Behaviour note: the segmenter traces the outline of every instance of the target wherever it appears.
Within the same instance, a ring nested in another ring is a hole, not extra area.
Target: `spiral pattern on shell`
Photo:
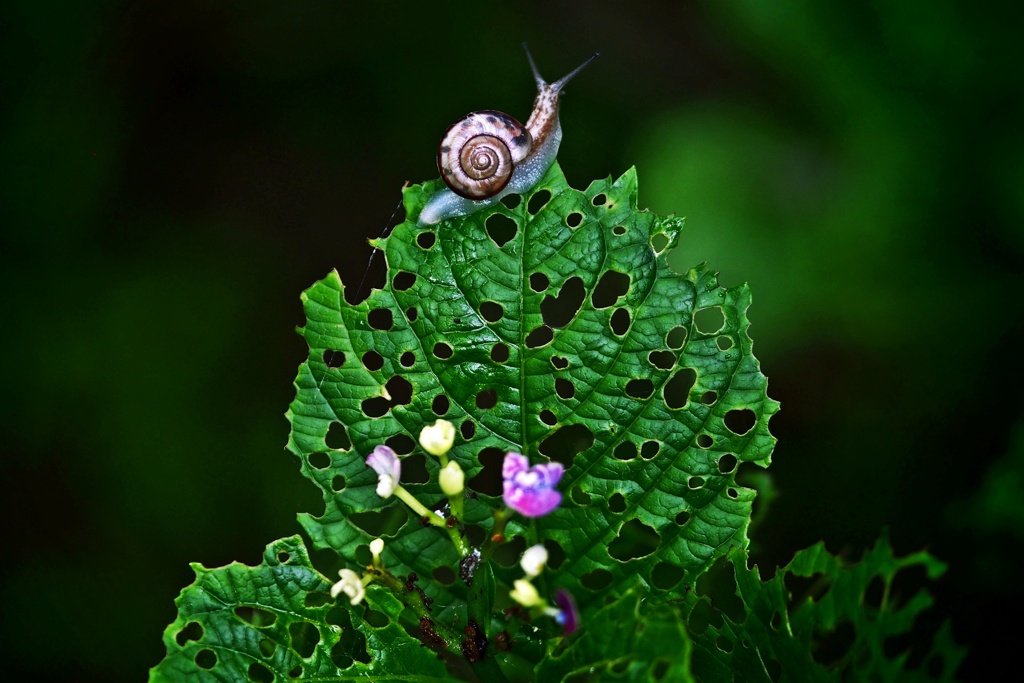
[[[520,122],[508,115],[497,111],[482,111],[473,113],[448,129],[441,142],[438,154],[438,167],[445,182],[456,194],[469,199],[478,200],[490,197],[501,191],[508,183],[516,164],[527,156],[532,146],[532,135]]]

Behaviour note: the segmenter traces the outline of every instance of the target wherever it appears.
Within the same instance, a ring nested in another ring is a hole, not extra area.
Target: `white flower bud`
[[[382,538],[377,538],[370,542],[369,547],[372,554],[375,560],[378,559],[384,547],[384,542]]]
[[[440,456],[446,454],[451,448],[454,442],[455,434],[455,427],[452,423],[445,420],[439,419],[431,426],[424,427],[421,431],[419,439],[421,446],[429,453],[436,456]]]
[[[463,493],[465,476],[463,471],[456,461],[452,460],[440,471],[439,478],[440,487],[447,497],[459,496]]]
[[[347,568],[340,570],[339,574],[342,579],[333,585],[330,592],[332,597],[336,598],[339,593],[343,593],[350,598],[350,604],[355,605],[362,601],[365,594],[365,589],[359,575],[355,572]]]
[[[513,582],[514,588],[510,593],[510,597],[516,602],[523,606],[528,608],[536,606],[543,603],[535,587],[528,580],[520,579]]]
[[[548,559],[548,554],[545,547],[541,544],[537,544],[527,549],[524,553],[521,559],[520,564],[527,577],[532,578],[538,576],[544,568]]]

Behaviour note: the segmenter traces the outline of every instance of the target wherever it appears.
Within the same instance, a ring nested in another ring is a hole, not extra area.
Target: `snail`
[[[525,126],[505,113],[487,110],[472,113],[449,128],[440,143],[437,162],[440,173],[448,188],[434,195],[422,209],[418,220],[421,225],[430,225],[455,216],[464,216],[491,205],[508,194],[521,194],[537,183],[554,163],[562,136],[558,115],[559,96],[563,87],[596,57],[597,52],[566,76],[551,84],[544,81],[524,43],[524,47],[538,90],[531,114]]]

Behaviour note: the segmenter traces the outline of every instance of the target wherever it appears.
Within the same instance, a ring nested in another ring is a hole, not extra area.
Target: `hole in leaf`
[[[580,582],[587,590],[597,591],[607,587],[613,581],[613,576],[610,571],[602,568],[598,568],[580,577]]]
[[[211,649],[201,649],[195,656],[194,660],[197,666],[207,670],[211,669],[216,665],[217,659],[216,655]]]
[[[384,361],[383,357],[375,351],[370,350],[363,354],[362,359],[362,363],[367,370],[374,371],[380,370],[383,367]]]
[[[667,659],[661,658],[657,658],[654,662],[651,668],[651,676],[654,680],[659,681],[663,679],[667,673],[670,665]]]
[[[434,569],[432,573],[433,578],[445,586],[449,586],[453,584],[457,578],[454,570],[447,566],[441,566]]]
[[[714,441],[712,437],[706,434],[698,434],[696,440],[696,445],[700,448],[707,449],[713,446]]]
[[[508,568],[516,565],[525,549],[525,539],[521,536],[517,536],[509,541],[499,545],[495,549],[492,556],[495,562],[504,567]]]
[[[696,603],[688,616],[687,623],[689,630],[695,635],[702,635],[711,623],[714,615],[713,609],[707,599],[699,599]]]
[[[702,477],[697,476],[693,476],[688,479],[688,487],[691,489],[699,489],[704,487],[705,481]]]
[[[695,371],[689,368],[682,368],[675,372],[665,386],[663,392],[665,402],[668,408],[673,409],[681,409],[687,405],[689,397],[689,393],[696,382],[696,375]]]
[[[319,470],[323,470],[329,467],[332,461],[331,456],[323,452],[315,452],[317,453],[312,453],[307,456],[307,460],[310,466]]]
[[[290,678],[295,679],[300,679],[303,675],[303,671],[301,665],[297,665],[291,669],[288,674]]]
[[[863,601],[864,605],[877,609],[881,608],[883,598],[885,589],[885,579],[880,575],[875,575],[870,581],[865,591]]]
[[[727,653],[731,652],[734,648],[733,642],[727,638],[723,636],[719,636],[716,640],[716,646],[722,651]]]
[[[892,579],[890,586],[888,606],[894,611],[899,610],[927,584],[927,571],[924,565],[917,564],[901,568]]]
[[[407,351],[400,356],[400,362],[402,366],[408,368],[413,366],[415,362],[416,358],[414,353]]]
[[[284,551],[277,552],[277,559],[280,564],[287,564],[291,560],[291,556],[288,552]]]
[[[551,539],[546,539],[543,544],[548,552],[548,558],[547,567],[552,570],[556,570],[562,565],[566,558],[565,551],[558,542]]]
[[[725,326],[725,318],[721,306],[713,306],[696,311],[693,319],[698,331],[702,334],[709,335],[719,332]]]
[[[551,193],[547,190],[541,190],[533,194],[529,201],[528,208],[528,212],[533,215],[535,215],[543,209],[543,208],[551,198]]]
[[[508,194],[503,197],[500,201],[505,207],[511,210],[516,208],[520,203],[522,198],[521,195],[515,194]]]
[[[336,475],[332,480],[331,484],[332,492],[339,493],[345,489],[346,483],[345,477],[341,475]]]
[[[321,639],[319,631],[312,623],[305,621],[298,621],[289,625],[289,632],[292,649],[305,659],[312,656]]]
[[[542,423],[549,426],[553,426],[557,424],[557,417],[552,411],[545,409],[540,412],[538,417]]]
[[[704,405],[711,406],[716,402],[718,397],[717,392],[713,391],[706,391],[701,397],[700,402]]]
[[[627,672],[633,661],[633,657],[624,657],[613,662],[608,670],[614,675],[612,676],[620,677]],[[579,683],[583,683],[582,679]]]
[[[467,419],[460,424],[460,431],[464,440],[469,441],[474,436],[476,427],[473,421]]]
[[[486,220],[485,227],[488,235],[495,244],[500,248],[504,247],[508,242],[515,238],[518,231],[518,227],[515,221],[508,217],[499,213],[494,213]]]
[[[677,525],[682,526],[686,524],[690,520],[691,516],[690,513],[685,510],[680,512],[675,516],[674,520]]]
[[[648,379],[633,379],[626,384],[625,393],[632,398],[641,399],[647,399],[654,393],[655,387],[652,381]]]
[[[544,273],[536,272],[529,276],[529,280],[530,288],[535,292],[541,292],[547,289],[550,283],[549,278]]]
[[[739,497],[738,491],[734,488],[731,488],[731,487],[727,489],[727,493],[728,497],[735,500]]]
[[[386,536],[394,537],[408,519],[407,507],[400,505],[390,505],[379,510],[373,510],[361,512],[352,512],[347,515],[348,520],[371,536],[375,537]],[[403,476],[404,474],[404,461],[403,463]]]
[[[618,560],[623,562],[647,556],[656,551],[660,543],[660,538],[654,528],[637,519],[633,519],[623,525],[617,536],[608,546],[609,555]]]
[[[264,638],[259,641],[258,647],[259,646],[260,653],[264,658],[268,658],[272,657],[276,650],[277,644],[272,640],[268,638]]]
[[[493,496],[502,496],[502,481],[501,472],[506,452],[494,447],[489,447],[480,451],[478,459],[483,468],[478,474],[467,482],[467,486],[472,490],[484,495]]]
[[[655,233],[651,239],[651,243],[652,247],[656,253],[662,252],[670,243],[669,237],[664,233]]]
[[[561,399],[566,400],[573,398],[575,394],[575,385],[570,381],[563,378],[556,378],[554,384],[556,393]]]
[[[724,336],[719,336],[716,340],[716,344],[718,348],[722,351],[726,351],[732,348],[734,344],[733,340],[730,337],[722,335]]]
[[[852,622],[847,618],[842,618],[836,624],[835,628],[829,631],[823,631],[815,628],[815,642],[811,649],[812,656],[815,661],[825,666],[829,666],[838,662],[848,653],[856,638],[856,631]]]
[[[424,250],[432,248],[436,241],[436,233],[429,231],[425,231],[418,234],[416,238],[417,245]]]
[[[452,357],[453,353],[453,347],[445,342],[437,342],[433,348],[433,355],[442,360],[446,360]]]
[[[382,628],[387,626],[391,622],[387,615],[371,608],[368,605],[364,613],[364,621],[373,628]]]
[[[645,460],[651,460],[657,455],[661,447],[661,442],[650,440],[644,442],[641,447],[641,457]]]
[[[578,227],[581,223],[583,218],[583,214],[579,212],[571,212],[566,218],[566,225],[570,228],[574,228]]]
[[[600,193],[593,197],[592,202],[593,206],[600,206],[604,205],[607,201],[607,197],[604,193]]]
[[[616,446],[613,452],[615,458],[619,460],[628,461],[634,459],[637,455],[637,449],[636,445],[628,441],[625,441]]]
[[[685,573],[683,569],[677,566],[667,562],[659,562],[653,567],[651,575],[651,581],[654,587],[661,590],[669,590],[678,584],[682,579]]]
[[[401,480],[403,484],[425,484],[430,480],[430,476],[426,466],[426,455],[422,453],[409,456],[403,459],[402,464]]]
[[[592,295],[592,304],[595,309],[603,309],[613,306],[619,298],[627,293],[632,279],[627,274],[612,270],[608,270],[603,273],[596,286]]]
[[[323,361],[328,368],[333,369],[340,367],[344,364],[345,359],[345,355],[343,352],[335,350],[325,350],[323,354]]]
[[[476,394],[475,402],[478,409],[490,409],[496,406],[498,401],[497,391],[494,389],[487,389]]]
[[[539,348],[551,342],[553,338],[553,332],[551,328],[543,325],[531,331],[525,340],[526,348]]]
[[[681,349],[685,343],[687,336],[687,331],[685,327],[677,326],[672,328],[666,336],[666,344],[670,349],[677,350]]]
[[[570,493],[571,498],[575,504],[581,507],[586,507],[590,505],[592,500],[590,495],[585,491],[584,491],[580,485],[572,486]]]
[[[676,360],[676,355],[670,351],[665,350],[651,351],[648,356],[649,362],[656,367],[663,370],[668,370],[675,366]]]
[[[736,468],[737,462],[737,458],[731,454],[725,454],[719,458],[717,462],[719,470],[722,474],[727,474],[731,472]]]
[[[199,641],[202,637],[204,633],[202,626],[197,621],[190,621],[182,629],[178,631],[175,638],[178,645],[183,646],[190,641]]]
[[[436,415],[441,416],[445,415],[450,408],[450,401],[446,395],[442,394],[438,394],[432,401],[432,410]]]
[[[374,309],[369,312],[368,316],[368,320],[370,327],[377,330],[386,331],[390,330],[393,326],[393,315],[390,309]]]
[[[627,505],[625,497],[620,492],[616,492],[609,498],[608,505],[609,510],[614,513],[620,513],[626,510]]]
[[[392,406],[401,405],[407,405],[411,402],[412,394],[412,386],[410,382],[402,377],[396,375],[388,380],[385,387],[391,398]]]
[[[356,661],[366,664],[372,660],[366,650],[366,640],[363,634],[353,628],[344,628],[341,633],[338,641],[331,651],[331,661],[338,669],[345,669],[349,667]]]
[[[327,594],[318,592],[311,592],[306,594],[303,603],[306,608],[314,608],[321,607],[331,601]]]
[[[246,623],[257,628],[273,625],[276,621],[277,615],[267,610],[256,607],[242,605],[235,607],[234,612],[236,616]]]
[[[553,328],[561,328],[569,324],[579,311],[585,298],[585,291],[582,278],[578,276],[573,276],[562,285],[557,296],[546,295],[540,305],[543,320],[546,325]]]
[[[326,613],[325,620],[327,624],[338,627],[342,629],[351,629],[352,625],[349,611],[336,604]]]
[[[480,310],[482,316],[488,323],[495,323],[501,320],[504,315],[504,308],[499,304],[492,301],[485,301],[481,303]]]
[[[403,456],[410,454],[415,449],[416,443],[408,434],[401,433],[390,436],[383,442],[398,455]],[[403,481],[405,473],[403,469]]]
[[[630,321],[630,316],[629,311],[625,308],[619,308],[614,311],[610,321],[610,327],[613,333],[618,336],[622,336],[626,334],[629,329]]]
[[[418,311],[415,307],[411,307],[406,310],[406,316],[409,322],[414,322],[418,317]]]
[[[751,409],[735,409],[727,412],[724,418],[725,425],[732,433],[742,436],[748,433],[754,426],[756,422],[756,415]]]
[[[367,417],[374,418],[381,417],[387,413],[390,408],[390,403],[385,397],[372,397],[361,402],[361,410]]]
[[[582,424],[574,424],[570,425],[564,425],[542,441],[539,446],[540,453],[564,465],[566,469],[570,467],[575,456],[591,447],[594,442],[593,432],[586,426]]]
[[[491,360],[497,363],[503,363],[508,361],[510,354],[509,347],[505,344],[500,342],[493,345],[491,351]]]
[[[399,291],[403,291],[407,290],[413,286],[417,278],[415,274],[405,271],[401,271],[397,273],[393,279],[393,288]]]
[[[621,236],[625,235],[627,231],[626,227],[621,225],[617,225],[612,228],[613,234],[617,236]]]
[[[557,369],[562,370],[568,368],[569,362],[567,358],[559,356],[552,356],[550,360],[551,364]]]

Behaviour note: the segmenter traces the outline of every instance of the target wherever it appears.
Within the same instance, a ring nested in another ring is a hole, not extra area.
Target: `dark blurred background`
[[[519,43],[527,40],[544,75],[555,80],[598,49],[603,55],[569,87],[563,103],[561,167],[574,187],[638,166],[641,207],[688,216],[675,264],[681,269],[708,260],[726,284],[751,282],[754,347],[783,411],[771,423],[779,442],[770,472],[776,495],[753,539],[762,566],[788,561],[794,551],[824,538],[831,550],[855,557],[887,527],[900,553],[927,547],[951,565],[925,623],[952,614],[956,637],[974,646],[961,674],[972,681],[1008,666],[1018,634],[991,625],[997,614],[1014,620],[1024,606],[1017,571],[1024,544],[1024,448],[1021,297],[1024,292],[1024,59],[1015,4],[899,1],[870,3],[712,1],[629,8],[610,2],[484,4],[200,1],[63,3],[15,0],[0,9],[3,348],[2,635],[6,669],[37,680],[139,681],[162,656],[161,630],[175,617],[174,597],[194,578],[188,564],[257,563],[266,542],[299,531],[294,514],[322,507],[284,446],[295,368],[305,358],[299,292],[336,267],[351,289],[362,278],[371,249],[364,242],[388,226],[405,182],[435,178],[434,151],[443,129],[470,110],[493,107],[526,119],[535,90]]]

